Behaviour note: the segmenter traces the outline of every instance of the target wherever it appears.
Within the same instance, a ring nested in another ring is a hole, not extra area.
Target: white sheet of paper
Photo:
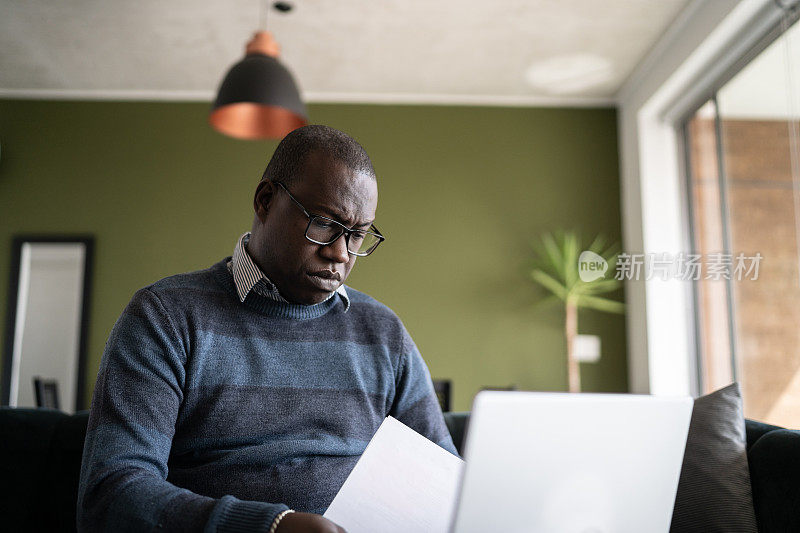
[[[361,457],[324,515],[351,533],[448,533],[458,492],[458,487],[464,462],[394,418],[387,417],[376,432]]]

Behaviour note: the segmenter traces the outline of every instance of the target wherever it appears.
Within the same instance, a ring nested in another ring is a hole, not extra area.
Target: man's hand
[[[276,533],[347,533],[344,529],[320,515],[310,513],[296,512],[285,515],[276,529]]]

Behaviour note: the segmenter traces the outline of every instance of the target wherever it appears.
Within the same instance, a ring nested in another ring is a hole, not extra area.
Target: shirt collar
[[[239,299],[243,302],[251,291],[255,291],[259,295],[284,303],[290,303],[281,296],[277,288],[253,261],[246,249],[251,233],[247,231],[239,238],[235,247],[231,261],[227,265],[233,277]],[[325,302],[336,294],[340,295],[345,305],[345,312],[350,308],[350,299],[343,284],[327,297]]]

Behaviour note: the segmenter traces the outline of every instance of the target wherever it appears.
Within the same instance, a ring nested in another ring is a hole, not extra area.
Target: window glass
[[[693,246],[707,264],[711,253],[721,253],[728,262],[728,279],[716,280],[703,279],[695,282],[701,383],[703,392],[711,391],[736,378],[742,384],[746,417],[785,426],[800,427],[800,218],[800,172],[797,112],[800,107],[797,84],[800,79],[800,26],[796,24],[751,61],[686,123]]]

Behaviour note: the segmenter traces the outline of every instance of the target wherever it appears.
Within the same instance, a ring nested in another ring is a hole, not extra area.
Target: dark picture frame
[[[9,266],[9,278],[2,374],[0,382],[0,404],[5,406],[9,405],[10,400],[14,342],[16,333],[17,303],[19,297],[20,267],[23,245],[27,243],[80,243],[84,245],[84,258],[81,312],[77,358],[77,370],[75,398],[64,398],[64,405],[73,404],[76,411],[87,409],[85,398],[86,384],[86,362],[90,313],[90,304],[92,289],[95,239],[93,235],[80,234],[76,235],[54,234],[20,234],[12,237],[12,247],[11,262]]]

